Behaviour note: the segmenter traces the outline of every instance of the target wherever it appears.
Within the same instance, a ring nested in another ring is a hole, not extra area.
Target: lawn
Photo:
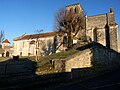
[[[51,64],[50,65],[50,60],[53,59],[63,59],[68,57],[80,51],[76,50],[68,50],[70,51],[66,51],[52,54],[48,56],[42,57],[39,58],[41,59],[37,61],[37,67],[38,67],[36,71],[36,74],[41,74],[39,75],[44,74],[49,74],[58,72],[56,71],[55,70]],[[37,57],[33,56],[31,57],[19,57],[19,60],[15,60],[15,62],[24,62],[29,59],[32,61],[35,61],[36,63],[35,58]],[[7,57],[0,57],[0,60],[1,62],[7,60],[11,58]]]
[[[37,67],[36,72],[37,75],[50,74],[57,73],[59,72],[55,70],[53,66],[53,65],[50,64],[50,60],[55,59],[64,59],[70,56],[79,52],[79,50],[68,50],[70,51],[66,51],[52,54],[48,56],[42,57],[39,58],[41,59],[37,61],[37,66],[35,67]],[[35,59],[37,58],[34,56],[30,57],[26,56],[27,57],[19,57],[19,60],[15,60],[15,62],[25,62],[29,60],[27,59],[29,59],[34,62],[35,61],[36,63]],[[5,57],[0,57],[0,60],[1,62],[6,60],[11,58]]]
[[[41,63],[42,64],[43,63],[44,64],[49,62],[49,60],[56,59],[64,59],[80,51],[76,50],[68,50],[70,51],[66,51],[52,54],[48,56],[43,57],[39,57],[41,58],[37,61],[37,63]],[[32,60],[35,60],[35,56],[33,57],[28,57]]]
[[[68,50],[70,51],[66,51],[52,54],[48,56],[42,57],[41,56],[39,61],[37,61],[37,67],[38,67],[37,71],[39,74],[43,74],[54,73],[56,72],[53,67],[50,63],[50,60],[55,59],[64,59],[80,51],[77,50]],[[33,57],[28,57],[32,60],[35,60],[35,56]]]

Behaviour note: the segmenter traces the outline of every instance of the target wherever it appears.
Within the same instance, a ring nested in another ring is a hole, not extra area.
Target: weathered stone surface
[[[91,52],[91,49],[87,49],[85,50],[80,52],[66,59],[65,66],[65,70],[66,72],[70,72],[73,68],[79,68],[92,67],[91,61],[92,63],[91,59],[92,61],[92,56],[93,56]]]
[[[120,54],[117,52],[111,49],[107,48],[104,46],[98,43],[94,43],[94,42],[92,43],[85,46],[87,47],[81,48],[78,49],[81,50],[81,51],[69,57],[64,59],[54,60],[55,63],[54,64],[56,69],[61,70],[65,70],[67,72],[71,72],[72,69],[82,68],[86,68],[91,67],[96,69],[97,70],[108,70],[116,68],[119,66],[120,66]]]
[[[108,13],[100,15],[94,16],[89,16],[85,19],[87,19],[86,22],[87,20],[86,25],[86,35],[90,37],[92,40],[93,41],[94,41],[110,48],[116,51],[118,51],[118,40],[119,42],[118,37],[118,27],[114,19],[114,13],[112,12],[113,13]],[[96,28],[96,32],[95,30]]]
[[[114,16],[113,8],[112,11],[110,7],[110,12],[103,14],[101,14],[93,16],[85,16],[84,19],[84,23],[85,27],[84,27],[77,32],[76,35],[73,33],[75,35],[74,37],[76,41],[80,40],[83,36],[87,38],[88,36],[89,38],[88,43],[89,41],[93,42],[92,41],[102,44],[102,45],[112,49],[116,51],[118,51],[118,41],[119,43],[118,34],[118,26],[115,21]],[[67,11],[70,11],[71,8],[74,8],[75,10],[76,6],[76,5],[75,5],[71,5],[67,7]],[[80,11],[81,9],[79,6]],[[82,13],[81,11],[79,14]],[[80,6],[78,3],[77,5],[79,5]],[[74,39],[73,40],[74,42]]]
[[[118,51],[118,33],[117,35],[118,31],[119,30],[115,30],[117,29],[113,26],[112,25],[109,29],[110,37],[109,35],[110,42],[110,46],[113,50]]]
[[[101,14],[103,15],[90,16],[87,17],[87,27],[88,29],[92,27],[103,28],[105,27],[106,23],[106,14]],[[101,21],[102,21],[102,22],[101,23]]]
[[[56,59],[52,62],[54,62],[54,66],[55,70],[57,70],[59,72],[65,71],[65,60],[63,59]]]
[[[109,49],[103,46],[98,44],[99,45],[95,45],[93,49],[93,67],[97,67],[102,69],[106,69],[104,70],[108,69],[112,69],[116,67],[120,66],[120,60],[119,62],[120,58],[120,54],[115,51],[111,49]]]

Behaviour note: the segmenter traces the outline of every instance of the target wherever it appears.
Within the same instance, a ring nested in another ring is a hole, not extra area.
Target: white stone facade
[[[54,37],[55,33],[53,32],[49,33],[38,34],[28,35],[24,35],[13,40],[13,42],[14,50],[13,55],[17,56],[15,55],[24,56],[33,56],[38,55],[43,56],[51,54],[53,46]]]

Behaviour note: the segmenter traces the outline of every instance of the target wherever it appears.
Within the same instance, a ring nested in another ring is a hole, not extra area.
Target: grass
[[[41,56],[40,61],[42,60],[46,60],[50,59],[48,60],[53,59],[64,59],[78,52],[78,50],[68,50],[70,51],[66,51],[52,54],[48,56],[42,57]]]
[[[55,59],[64,59],[80,51],[76,50],[68,50],[70,51],[66,51],[52,54],[48,56],[40,57],[40,58],[37,62],[37,66],[38,68],[36,70],[36,74],[42,75],[40,74],[46,74],[57,73],[57,72],[50,63],[50,60]],[[36,57],[35,56],[31,56],[27,57],[29,56],[25,56],[23,57],[19,57],[19,60],[17,60],[21,62],[22,61],[26,61],[27,59],[26,58],[30,59],[31,61],[35,61],[36,62],[35,58],[36,60]]]
[[[50,60],[53,59],[63,59],[68,57],[78,52],[78,50],[68,50],[70,51],[66,51],[52,54],[48,56],[42,57],[41,56],[38,62],[37,60],[37,67],[38,67],[36,71],[36,74],[41,74],[39,75],[43,74],[47,74],[56,73],[57,72],[50,63]],[[27,60],[26,58],[33,60],[31,61],[35,61],[36,56],[35,58],[35,56],[30,57],[26,56],[27,57],[19,57],[19,60],[16,61],[21,62],[23,62]],[[4,57],[0,57],[0,60],[1,62],[6,60],[11,58]]]
[[[37,72],[40,74],[45,74],[52,73],[56,73],[55,69],[54,69],[50,63],[50,60],[55,59],[64,59],[80,51],[76,50],[68,50],[70,51],[66,51],[52,54],[48,56],[42,57],[41,56],[39,61],[37,61],[37,68],[38,66]],[[33,57],[29,57],[30,59],[35,60],[35,56]]]
[[[36,62],[40,64],[41,64],[40,67],[42,65],[49,62],[50,60],[55,59],[64,59],[80,51],[76,50],[68,50],[70,51],[66,51],[52,54],[48,56],[43,57],[39,57],[41,58]],[[30,57],[30,59],[35,60],[35,57]]]

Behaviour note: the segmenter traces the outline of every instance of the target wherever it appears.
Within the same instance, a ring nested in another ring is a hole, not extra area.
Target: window
[[[20,52],[20,56],[22,56],[22,52]]]
[[[96,41],[97,43],[97,28],[94,28],[93,33],[95,43]]]
[[[68,43],[67,36],[64,36],[63,39],[63,46],[66,47]]]
[[[79,8],[77,7],[75,7],[75,13],[79,13]]]

